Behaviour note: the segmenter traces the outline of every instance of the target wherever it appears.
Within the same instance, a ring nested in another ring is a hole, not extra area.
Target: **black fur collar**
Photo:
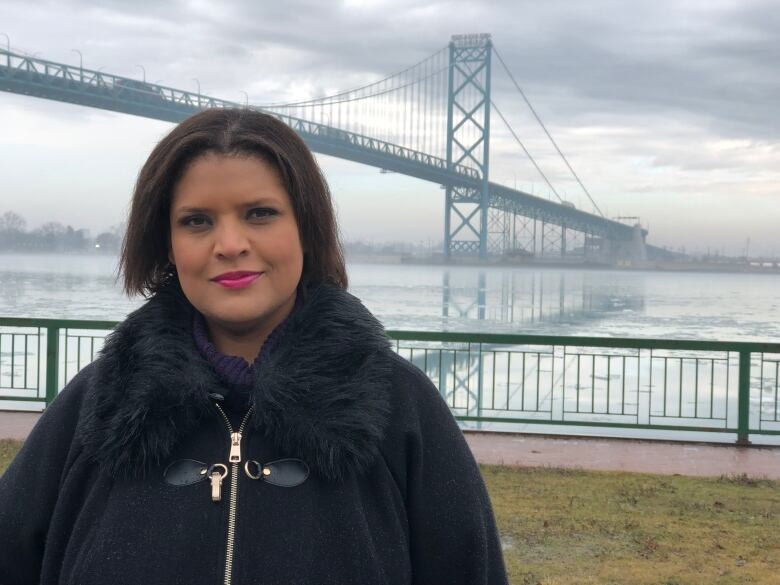
[[[357,299],[337,286],[323,285],[307,291],[303,305],[290,317],[288,329],[271,356],[259,367],[251,397],[255,408],[252,424],[286,454],[304,459],[322,478],[333,482],[364,471],[374,462],[388,420],[390,375],[389,344],[381,325]],[[108,338],[91,375],[93,395],[88,397],[79,435],[89,455],[111,476],[136,477],[166,461],[174,446],[206,416],[213,416],[209,393],[219,392],[221,383],[210,365],[201,357],[194,343],[191,327],[193,309],[176,282],[164,288],[118,326]]]

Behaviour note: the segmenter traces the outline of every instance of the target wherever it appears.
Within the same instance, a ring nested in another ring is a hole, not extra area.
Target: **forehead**
[[[289,204],[289,197],[282,184],[277,170],[262,158],[250,155],[226,155],[208,154],[197,158],[187,165],[173,190],[172,208],[182,205],[213,203],[239,203],[243,200],[265,199]]]

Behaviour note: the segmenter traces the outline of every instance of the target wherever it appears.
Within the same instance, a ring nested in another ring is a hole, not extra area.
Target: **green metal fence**
[[[7,318],[0,318],[0,409],[25,408],[41,409],[54,398],[62,387],[83,367],[93,360],[102,346],[105,336],[117,323],[112,321],[95,321]]]
[[[748,443],[750,435],[780,435],[780,404],[778,400],[780,360],[780,344],[681,340],[573,337],[390,331],[397,352],[427,372],[459,421],[599,428],[645,429],[663,431],[695,431],[707,433],[733,433],[738,443]]]
[[[612,428],[735,434],[738,443],[747,444],[751,435],[780,435],[780,343],[758,343],[648,339],[600,338],[398,331],[388,331],[397,352],[418,366],[429,376],[457,418],[466,424],[551,425],[595,429]],[[0,409],[43,408],[80,369],[94,359],[115,322],[2,318],[0,322]]]

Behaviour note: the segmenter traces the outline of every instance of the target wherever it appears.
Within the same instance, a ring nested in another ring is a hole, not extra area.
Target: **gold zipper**
[[[224,585],[231,585],[232,579],[232,569],[234,553],[235,533],[237,503],[238,471],[241,460],[241,439],[247,423],[253,411],[253,406],[245,415],[237,432],[234,431],[229,419],[222,408],[216,403],[214,403],[216,407],[222,416],[230,433],[231,443],[229,455],[229,461],[231,465],[230,495],[228,529],[226,549],[226,563],[224,577]]]

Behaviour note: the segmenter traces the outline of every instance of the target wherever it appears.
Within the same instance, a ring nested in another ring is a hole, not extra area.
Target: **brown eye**
[[[187,227],[201,227],[207,224],[208,220],[205,216],[199,215],[194,215],[185,217],[180,220],[180,225]]]
[[[269,208],[252,208],[247,214],[248,219],[266,219],[272,216],[277,214],[276,210]]]

